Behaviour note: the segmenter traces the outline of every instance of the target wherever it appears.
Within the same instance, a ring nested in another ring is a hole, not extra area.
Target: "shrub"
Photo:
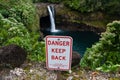
[[[32,52],[28,57],[30,60],[35,61],[45,61],[45,43],[43,42],[37,42],[33,44],[32,48]]]
[[[12,37],[18,36],[21,37],[29,38],[30,36],[30,35],[27,29],[21,24],[18,26],[17,26],[9,28],[8,33],[9,36]]]
[[[39,33],[35,32],[31,32],[31,34],[28,29],[27,31],[27,29],[23,24],[19,22],[15,19],[13,17],[5,18],[0,14],[0,33],[1,31],[0,36],[0,46],[8,45],[13,44],[14,44],[18,45],[26,50],[28,54],[28,58],[31,60],[38,61],[45,61],[45,46],[44,42],[38,42],[38,38],[40,37]]]
[[[6,0],[8,1],[4,0],[1,0],[0,3],[1,7],[0,5],[1,10],[0,8],[0,13],[6,18],[11,17],[15,18],[17,21],[23,23],[25,27],[26,26],[29,30],[34,30],[38,29],[38,25],[36,25],[37,21],[37,17],[35,8],[31,0],[17,0],[19,1],[11,0]]]
[[[61,0],[32,0],[34,3],[39,2],[48,2],[55,3],[59,3],[63,1]]]
[[[19,1],[13,0],[0,0],[0,46],[6,46],[4,45],[14,44],[18,45],[26,50],[28,54],[28,57],[30,60],[43,61],[45,60],[45,47],[44,42],[38,42],[38,38],[40,37],[39,34],[39,32],[33,32],[37,29],[34,29],[37,27],[36,22],[37,22],[36,19],[36,13],[34,5],[33,5],[31,0],[17,0]]]
[[[0,33],[1,31],[0,36],[0,45],[1,45],[7,40],[16,36],[20,36],[18,37],[23,36],[28,36],[29,35],[27,30],[23,24],[18,22],[18,21],[13,18],[6,18],[2,17],[0,20]]]
[[[4,43],[5,45],[14,44],[18,45],[26,50],[28,53],[32,51],[32,45],[30,39],[25,38],[21,37],[16,37],[18,36],[14,37],[10,39],[9,39]]]
[[[92,46],[92,48],[87,49],[86,53],[85,53],[83,58],[82,59],[80,63],[82,67],[88,67],[88,65],[91,69],[95,69],[97,68],[98,70],[107,71],[111,71],[116,69],[116,71],[119,66],[117,65],[120,65],[120,57],[119,59],[120,55],[120,21],[113,21],[113,22],[108,24],[107,27],[107,28],[106,32],[102,33],[101,37],[99,42]],[[110,70],[105,70],[105,69],[109,69]],[[98,68],[99,67],[101,68]]]

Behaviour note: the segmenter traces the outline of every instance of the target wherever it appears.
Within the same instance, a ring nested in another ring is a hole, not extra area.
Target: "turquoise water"
[[[91,47],[92,45],[93,44],[98,41],[100,36],[93,32],[83,31],[79,32],[81,31],[62,31],[54,32],[44,31],[44,33],[43,31],[44,35],[56,35],[67,36],[71,36],[73,39],[73,51],[75,51],[79,52],[82,57],[87,48]]]

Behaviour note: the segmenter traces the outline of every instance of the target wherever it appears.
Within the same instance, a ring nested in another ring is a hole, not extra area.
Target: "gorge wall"
[[[106,27],[106,24],[112,21],[113,20],[109,18],[108,20],[108,16],[102,13],[103,12],[87,13],[82,13],[71,10],[66,7],[62,4],[58,4],[44,3],[36,3],[35,5],[37,10],[38,16],[39,14],[39,19],[40,29],[43,30],[50,27],[50,23],[49,16],[47,9],[47,5],[54,5],[55,9],[56,17],[55,15],[56,23],[56,28],[59,29],[64,30],[79,31],[91,31],[95,32],[100,33],[104,31],[105,31]]]

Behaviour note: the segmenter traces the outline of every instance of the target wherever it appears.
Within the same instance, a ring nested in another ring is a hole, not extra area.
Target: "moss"
[[[120,80],[120,78],[109,78],[109,80]]]
[[[106,24],[111,21],[113,21],[108,19],[110,19],[109,16],[101,12],[97,12],[87,13],[82,13],[75,11],[73,11],[68,8],[67,9],[64,5],[64,7],[60,9],[58,8],[57,12],[56,10],[57,14],[57,18],[59,18],[57,20],[59,23],[61,18],[63,22],[64,21],[72,22],[80,24],[83,23],[87,25],[94,26],[92,27],[97,27],[101,28],[106,29]],[[63,18],[60,17],[61,15],[62,17]]]
[[[95,20],[97,21],[83,21],[83,23],[85,23],[87,25],[94,26],[92,27],[97,27],[105,29],[106,27],[106,22],[105,21],[101,21]]]

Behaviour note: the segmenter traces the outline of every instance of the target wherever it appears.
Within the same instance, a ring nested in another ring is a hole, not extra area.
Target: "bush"
[[[31,35],[31,43],[33,43],[32,46],[32,50],[30,54],[28,56],[29,59],[33,61],[45,61],[45,42],[41,41],[43,42],[40,42],[38,41],[40,37],[40,34],[38,33],[32,32]]]
[[[66,0],[65,3],[67,6],[75,10],[82,12],[89,12],[102,11],[112,15],[120,15],[120,8],[119,10],[120,6],[120,0]]]
[[[36,32],[29,32],[29,30],[27,30],[27,29],[23,24],[19,22],[15,19],[13,17],[5,18],[0,14],[0,33],[1,31],[0,36],[0,46],[11,45],[9,44],[14,44],[18,45],[26,50],[28,54],[28,58],[31,60],[40,61],[45,61],[45,46],[44,42],[38,42],[38,38],[40,37],[40,34]]]
[[[9,28],[14,26],[18,26],[19,25],[15,25],[17,24],[13,22],[6,18],[5,18],[0,14],[2,17],[0,19],[0,33],[1,31],[0,36],[0,45],[2,45],[6,40],[10,38],[10,36],[8,34],[8,30]]]
[[[119,67],[118,65],[120,65],[120,57],[119,59],[120,55],[120,21],[113,21],[113,22],[108,24],[107,27],[107,29],[105,33],[102,33],[101,37],[99,42],[92,46],[92,48],[88,48],[82,59],[80,63],[82,67],[88,67],[88,66],[92,69],[96,69],[104,71],[108,71],[117,70],[118,66]],[[98,68],[99,67],[101,68]],[[109,70],[106,70],[107,69]]]
[[[31,0],[35,3],[40,2],[48,2],[55,3],[59,3],[63,1],[61,0]]]
[[[29,39],[22,37],[14,37],[12,38],[7,40],[4,44],[5,45],[15,44],[18,45],[26,50],[28,53],[32,51],[32,45],[30,39]]]
[[[45,43],[43,42],[34,41],[32,40],[36,38],[33,36],[34,37],[31,36],[27,38],[25,37],[14,37],[8,40],[4,43],[4,45],[15,44],[20,46],[26,50],[28,54],[28,59],[32,60],[33,61],[45,61]]]
[[[31,59],[33,61],[45,61],[45,43],[43,42],[37,42],[33,44],[32,49],[32,53],[28,56],[30,60]]]
[[[17,0],[19,1],[11,0],[6,0],[8,1],[4,0],[1,0],[0,3],[0,9],[1,7],[0,12],[5,18],[11,17],[15,18],[17,21],[23,23],[25,27],[26,26],[29,30],[34,30],[38,29],[38,25],[36,25],[37,21],[36,11],[34,6],[31,0]]]
[[[9,28],[8,33],[9,36],[12,37],[18,36],[21,37],[30,38],[30,35],[27,29],[21,24],[18,26],[17,26]]]

